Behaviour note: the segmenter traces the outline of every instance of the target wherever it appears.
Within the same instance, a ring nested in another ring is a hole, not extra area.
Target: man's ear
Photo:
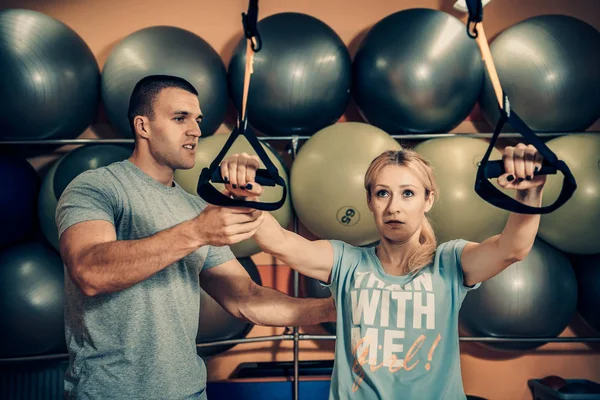
[[[134,119],[133,124],[136,132],[140,137],[147,138],[149,135],[149,121],[147,117],[138,115]]]

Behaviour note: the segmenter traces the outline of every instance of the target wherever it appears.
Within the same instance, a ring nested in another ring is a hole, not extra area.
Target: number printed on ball
[[[354,225],[359,222],[360,216],[359,212],[352,207],[348,206],[344,206],[338,210],[336,217],[339,223],[346,226],[350,226]]]

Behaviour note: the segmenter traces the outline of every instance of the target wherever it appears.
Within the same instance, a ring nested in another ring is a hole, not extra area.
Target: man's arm
[[[157,233],[147,238],[136,240],[117,240],[114,226],[108,221],[95,220],[78,223],[65,230],[60,239],[61,255],[73,280],[83,293],[89,296],[113,292],[125,289],[148,278],[169,265],[181,259],[202,246],[209,244],[217,246],[228,245],[251,237],[262,222],[259,218],[260,212],[243,209],[231,209],[209,206],[197,217]]]
[[[203,271],[200,280],[202,288],[232,315],[257,325],[270,326],[289,326],[314,325],[324,322],[335,321],[336,315],[335,306],[332,298],[295,298],[273,289],[260,286],[253,281],[238,260],[235,259]]]

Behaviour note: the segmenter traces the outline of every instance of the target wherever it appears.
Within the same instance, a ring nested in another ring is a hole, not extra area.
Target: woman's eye
[[[387,195],[388,194],[387,191],[383,190],[379,190],[377,193],[378,198],[379,197],[383,197]]]
[[[403,193],[404,196],[407,197],[412,197],[414,195],[413,191],[409,190],[405,190]]]

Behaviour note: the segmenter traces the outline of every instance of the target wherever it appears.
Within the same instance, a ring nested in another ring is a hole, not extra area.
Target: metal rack
[[[301,340],[336,340],[336,335],[299,334],[298,326],[294,326],[291,334],[287,334],[237,339],[223,340],[197,344],[198,348],[222,345],[233,345],[249,343],[293,340],[293,364],[294,368],[293,387],[293,400],[299,399],[299,344]],[[589,343],[600,342],[600,337],[559,337],[537,338],[513,337],[459,337],[460,342],[517,342],[570,343]],[[4,145],[76,145],[99,144],[134,144],[134,139],[54,139],[56,140],[0,141],[0,148]],[[440,133],[438,134],[418,134],[390,135],[397,140],[418,141],[439,138],[458,137],[491,138],[493,133]],[[292,136],[264,137],[257,137],[261,141],[289,141],[292,148],[288,150],[292,157],[292,162],[296,158],[300,140],[309,140],[311,136],[290,135]],[[68,354],[51,355],[0,359],[0,363],[68,358]],[[588,131],[586,132],[576,132],[538,133],[537,137],[549,138],[580,133],[589,133],[600,134],[600,131]],[[298,272],[293,270],[293,296],[299,297],[299,284],[300,276]],[[296,213],[292,209],[293,227],[294,232],[298,234],[298,219]],[[517,138],[522,137],[520,133],[502,133],[501,138]]]

